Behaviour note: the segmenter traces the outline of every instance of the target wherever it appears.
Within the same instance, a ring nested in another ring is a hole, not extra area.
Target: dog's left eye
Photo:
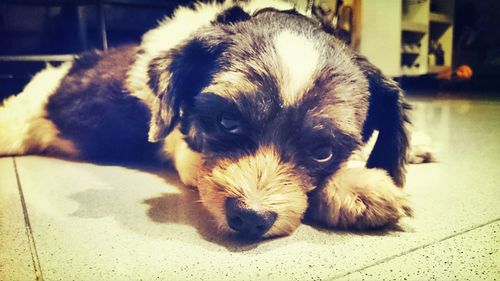
[[[317,162],[320,163],[325,163],[330,161],[333,157],[333,151],[331,146],[320,146],[315,148],[311,151],[313,159]]]
[[[233,115],[229,113],[222,113],[222,114],[218,116],[218,122],[220,126],[221,127],[226,131],[233,133],[238,133],[240,130],[240,123],[238,119]]]

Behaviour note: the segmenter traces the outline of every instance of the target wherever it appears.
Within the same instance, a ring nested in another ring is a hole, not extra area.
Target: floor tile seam
[[[16,158],[12,157],[14,169],[20,200],[23,213],[25,228],[25,232],[27,236],[31,256],[35,273],[36,281],[42,281],[44,280],[39,258],[33,233],[30,220],[26,203],[22,186],[21,182],[20,175],[17,165]]]
[[[397,258],[422,250],[426,248],[440,243],[445,241],[468,233],[477,229],[482,228],[494,223],[500,221],[500,218],[495,218],[484,223],[476,225],[459,232],[449,235],[437,240],[426,243],[416,247],[414,247],[402,252],[385,258],[359,268],[338,274],[334,276],[328,280],[335,280],[349,275],[355,273],[371,268],[390,261]]]

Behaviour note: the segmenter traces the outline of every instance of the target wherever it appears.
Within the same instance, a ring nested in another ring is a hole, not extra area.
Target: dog
[[[6,100],[0,108],[0,155],[42,154],[93,161],[117,161],[162,159],[173,163],[183,183],[198,188],[201,203],[214,218],[216,228],[225,233],[237,233],[256,238],[290,235],[306,218],[336,229],[376,229],[393,225],[413,212],[408,196],[401,188],[404,184],[408,144],[408,105],[399,86],[329,32],[317,21],[298,13],[288,2],[254,0],[198,4],[193,9],[183,7],[144,35],[140,44],[84,53],[70,62],[48,67],[34,76],[21,93]],[[353,168],[347,164],[351,156],[367,142],[375,131],[378,137],[365,166]]]

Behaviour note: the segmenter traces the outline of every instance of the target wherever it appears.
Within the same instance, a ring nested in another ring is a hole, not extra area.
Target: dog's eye
[[[320,146],[315,148],[311,151],[313,159],[317,162],[320,163],[325,163],[329,161],[333,158],[333,151],[331,146]]]
[[[222,113],[222,114],[218,116],[218,122],[221,127],[225,130],[232,133],[238,133],[240,130],[240,123],[238,119],[233,115],[229,113]]]

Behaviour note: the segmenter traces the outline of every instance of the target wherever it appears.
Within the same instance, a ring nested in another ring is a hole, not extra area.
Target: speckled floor
[[[291,236],[252,244],[217,236],[212,232],[211,220],[198,205],[193,203],[197,197],[196,193],[181,186],[174,174],[165,172],[158,168],[106,166],[34,156],[0,158],[0,280],[262,280],[500,280],[500,99],[456,99],[430,97],[411,99],[415,107],[413,120],[417,130],[432,136],[439,163],[410,166],[406,190],[412,195],[417,217],[401,221],[403,231],[380,233],[355,233],[325,230],[305,223]]]

